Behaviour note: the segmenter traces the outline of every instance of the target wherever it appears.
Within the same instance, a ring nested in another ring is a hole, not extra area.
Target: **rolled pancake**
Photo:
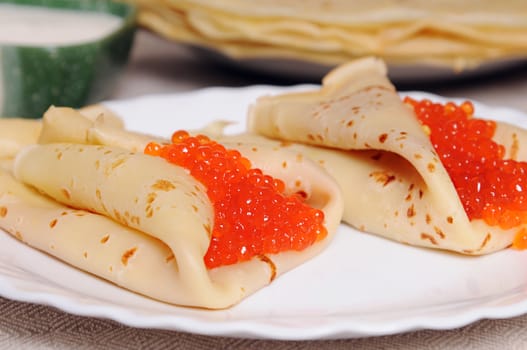
[[[110,127],[117,130],[122,130],[125,126],[120,118],[106,107],[101,105],[91,105],[78,110],[72,108],[51,106],[44,114],[42,120],[42,129],[38,138],[38,142],[43,143],[50,143],[59,138],[63,142],[77,142],[80,140],[86,140],[87,136],[87,130],[91,127],[95,125],[102,127]]]
[[[324,211],[329,236],[302,251],[291,251],[256,257],[247,262],[210,269],[206,268],[203,258],[209,246],[213,217],[212,208],[206,194],[206,189],[182,168],[173,165],[160,158],[131,152],[120,147],[69,143],[52,143],[29,146],[18,154],[13,171],[19,181],[35,188],[61,204],[59,209],[47,214],[44,220],[26,220],[26,213],[38,213],[45,210],[22,196],[3,193],[0,203],[8,214],[1,219],[0,225],[15,235],[20,234],[28,244],[45,251],[73,265],[132,290],[163,301],[180,305],[213,308],[229,307],[269,283],[276,277],[309,259],[321,251],[330,240],[341,220],[342,202],[338,187],[324,171],[309,160],[299,160],[286,152],[274,153],[270,159],[268,151],[253,150],[252,164],[275,176],[280,174],[286,184],[293,184],[289,191],[302,191],[308,195],[307,203]],[[106,220],[109,226],[103,230],[90,230],[87,224],[74,219],[66,226],[61,226],[63,208],[75,208]],[[106,253],[101,232],[112,237],[117,236],[125,243],[116,250]],[[50,243],[54,238],[58,227],[64,227],[64,234],[74,231],[75,235],[66,236],[60,249]],[[157,264],[171,264],[162,267],[175,276],[166,280],[166,275],[156,273]],[[119,270],[126,270],[126,274],[108,274],[109,267],[119,263]],[[85,260],[84,251],[88,257],[97,255],[97,264]],[[156,263],[143,264],[135,258],[153,259]],[[283,171],[284,161],[294,164],[290,171]],[[22,186],[16,181],[7,186],[6,191],[12,193],[11,187]],[[143,249],[144,245],[151,246],[150,240],[163,247]]]
[[[51,106],[45,113],[42,120],[18,118],[0,118],[0,159],[5,158],[13,158],[20,149],[27,145],[35,143],[40,139],[40,142],[46,142],[47,140],[59,138],[63,139],[69,137],[82,138],[87,129],[95,124],[101,127],[110,127],[116,129],[123,129],[124,125],[121,119],[108,108],[100,104],[94,104],[75,110],[71,108],[67,108]],[[61,130],[65,130],[71,134],[58,135],[54,135]],[[54,125],[63,125],[55,129]],[[66,123],[69,127],[63,127]]]
[[[451,250],[466,254],[485,254],[502,249],[510,245],[515,233],[524,226],[506,230],[485,224],[483,220],[469,220],[460,201],[455,188],[426,134],[409,106],[405,105],[386,76],[386,69],[382,61],[368,58],[339,67],[326,76],[320,90],[263,97],[257,100],[248,113],[249,131],[268,137],[288,142],[297,142],[312,146],[302,146],[301,153],[317,161],[334,176],[344,192],[345,209],[343,218],[345,222],[362,230],[412,245]],[[504,143],[508,156],[519,157],[525,155],[525,132],[502,122],[497,128],[496,141]]]

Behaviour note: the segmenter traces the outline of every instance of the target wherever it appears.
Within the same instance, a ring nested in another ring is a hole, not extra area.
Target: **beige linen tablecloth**
[[[281,341],[212,337],[171,331],[133,328],[121,325],[113,321],[70,315],[51,307],[8,300],[0,297],[0,349],[214,349],[345,349],[527,349],[527,315],[503,320],[483,320],[458,329],[442,331],[422,330],[393,335],[358,339],[319,341]],[[126,98],[146,94],[188,91],[208,86],[243,86],[255,84],[290,84],[299,82],[250,73],[218,65],[179,46],[160,39],[148,33],[139,32],[130,64],[113,98]],[[492,106],[507,106],[527,112],[527,64],[499,74],[442,84],[404,86],[399,87],[431,91],[446,96],[471,98]]]

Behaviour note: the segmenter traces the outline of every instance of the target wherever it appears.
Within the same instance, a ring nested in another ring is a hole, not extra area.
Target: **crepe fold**
[[[453,183],[411,108],[402,102],[395,89],[386,77],[386,69],[382,61],[371,59],[362,59],[337,68],[324,78],[323,85],[319,90],[261,97],[254,103],[249,112],[248,123],[250,131],[283,142],[305,144],[299,148],[299,152],[318,162],[337,180],[344,194],[345,207],[343,219],[352,226],[397,241],[413,245],[450,250],[466,254],[484,254],[502,249],[510,245],[515,234],[525,226],[505,230],[487,224],[482,220],[469,220],[460,201]],[[526,132],[512,125],[498,123],[495,140],[505,146],[508,157],[519,160],[526,159]]]
[[[492,1],[468,1],[460,2],[451,0],[431,1],[415,0],[402,2],[330,0],[290,1],[262,0],[249,2],[237,0],[222,1],[200,0],[128,0],[139,5],[139,22],[144,26],[171,39],[212,48],[234,58],[292,58],[328,64],[339,64],[354,58],[375,54],[390,63],[430,63],[462,69],[475,66],[486,61],[525,56],[527,49],[527,7],[524,2],[515,0],[498,2]]]
[[[70,264],[123,287],[158,300],[179,305],[217,309],[229,307],[273,281],[276,277],[308,260],[321,251],[330,240],[340,222],[342,210],[342,199],[337,185],[325,171],[307,159],[297,159],[296,155],[266,147],[250,146],[251,152],[247,155],[254,165],[273,176],[283,178],[290,192],[301,191],[307,195],[307,203],[324,211],[328,237],[301,251],[291,251],[275,254],[261,255],[245,262],[207,269],[204,262],[204,256],[209,246],[214,220],[213,210],[204,186],[192,177],[187,170],[169,163],[163,159],[132,151],[144,147],[143,143],[153,139],[147,135],[130,133],[120,127],[107,122],[78,122],[82,116],[67,108],[52,108],[46,113],[40,137],[45,143],[28,145],[18,152],[13,167],[13,176],[7,171],[0,172],[0,227],[27,244],[50,254]],[[291,169],[285,172],[283,164],[292,164]]]

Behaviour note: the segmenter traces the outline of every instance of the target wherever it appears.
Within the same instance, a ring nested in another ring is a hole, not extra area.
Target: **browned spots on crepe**
[[[382,133],[384,134],[379,135],[378,139],[380,143],[384,143],[387,139],[388,138],[388,134],[386,133]]]
[[[61,193],[65,198],[69,200],[70,198],[71,200],[71,195],[70,191],[66,188],[62,188],[60,192],[61,192]]]
[[[63,153],[59,151],[57,154],[57,159],[60,160],[62,159]]]
[[[0,209],[0,217],[4,218],[5,217],[7,216],[8,211],[7,207],[3,206],[1,206]]]
[[[95,169],[98,170],[99,170],[100,166],[100,161],[98,160],[96,160],[94,166],[95,164]]]
[[[83,254],[83,256],[86,260],[88,257],[88,253],[86,250]]]
[[[125,225],[129,225],[128,224],[127,216],[122,214],[118,210],[114,209],[113,214],[115,220]]]
[[[212,229],[210,224],[204,224],[202,225],[204,229],[207,233],[210,238],[212,235]]]
[[[125,251],[121,257],[121,261],[125,267],[126,266],[127,266],[129,259],[131,259],[133,257],[137,250],[137,247],[134,247],[130,249],[126,251]]]
[[[50,228],[54,228],[56,225],[58,221],[57,219],[54,219],[49,222],[49,226]]]
[[[271,271],[269,282],[272,282],[276,277],[277,272],[276,270],[276,266],[274,263],[270,258],[265,255],[259,255],[258,257],[260,260],[268,265]]]
[[[432,220],[431,215],[427,213],[425,216],[425,220],[426,224],[430,224]]]
[[[256,152],[258,151],[258,148],[257,147],[253,147],[252,146],[251,151]]]
[[[108,155],[112,153],[112,151],[110,150],[105,150],[107,151],[103,152],[104,155]]]
[[[396,140],[397,141],[402,141],[407,139],[407,132],[403,132],[405,131],[399,133],[400,136],[397,137]]]
[[[407,217],[410,218],[415,216],[416,214],[415,209],[413,203],[407,210]]]
[[[434,230],[437,235],[442,239],[444,239],[446,236],[442,230],[439,227],[435,226],[434,225]]]
[[[438,244],[435,238],[432,236],[426,233],[421,233],[420,237],[421,237],[422,240],[426,240],[430,241],[433,245],[438,245]]]
[[[352,127],[354,123],[354,122],[355,121],[351,120],[347,122],[346,125],[348,127]]]
[[[131,223],[136,225],[140,225],[140,217],[138,216],[133,215],[132,217],[131,215],[130,221]]]
[[[193,211],[197,213],[199,210],[199,209],[196,205],[192,204],[192,207]]]
[[[409,194],[405,197],[405,201],[411,201],[412,197],[412,193],[407,193]]]
[[[512,136],[512,142],[510,150],[510,158],[514,160],[516,160],[518,155],[519,149],[519,142],[518,137],[516,133],[513,133]]]
[[[434,172],[436,168],[435,166],[436,165],[432,163],[428,163],[427,168],[429,172]]]
[[[296,188],[297,187],[301,187],[302,185],[302,181],[300,180],[296,180],[294,184]]]
[[[285,168],[283,169],[287,168],[287,163],[288,162],[284,161],[282,163],[282,168]]]
[[[101,191],[97,188],[95,192],[96,196],[97,199],[100,200],[101,200],[102,197],[101,192]]]
[[[382,171],[377,171],[372,173],[368,176],[373,177],[376,182],[380,183],[385,187],[396,179],[395,175],[387,173],[388,172]]]
[[[150,187],[154,190],[164,191],[167,192],[175,189],[176,187],[173,183],[167,180],[161,179],[159,179]]]
[[[158,195],[154,192],[147,194],[147,198],[146,200],[147,204],[145,210],[146,214],[144,215],[149,218],[153,216],[153,211],[152,204],[155,200],[157,196]]]
[[[126,162],[126,159],[122,158],[120,159],[115,160],[117,161],[112,162],[111,167],[112,170],[114,170],[118,167],[122,165]]]
[[[103,236],[100,241],[101,244],[103,244],[107,243],[110,237],[110,235],[106,234],[108,235]]]
[[[418,192],[419,196],[419,199],[423,199],[422,198],[424,194],[423,190],[421,189],[419,189],[419,194]]]
[[[424,157],[420,154],[414,154],[414,158],[418,160],[423,158]]]
[[[315,141],[315,136],[312,134],[308,134],[307,137],[308,140],[311,141]]]
[[[452,224],[453,222],[454,221],[452,216],[448,216],[446,219],[449,224]]]
[[[23,237],[21,233],[22,232],[16,231],[14,234],[15,238],[21,241],[23,241]]]

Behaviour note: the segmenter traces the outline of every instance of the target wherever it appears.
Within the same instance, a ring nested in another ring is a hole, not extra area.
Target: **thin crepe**
[[[248,131],[285,142],[296,142],[312,146],[302,146],[301,153],[317,161],[332,174],[342,188],[345,204],[343,220],[362,230],[377,234],[393,240],[413,245],[450,250],[466,254],[485,254],[508,247],[517,231],[524,226],[506,230],[485,224],[483,220],[469,220],[460,201],[454,186],[427,136],[410,107],[404,104],[393,86],[386,77],[386,68],[383,61],[367,58],[341,66],[326,76],[320,90],[263,97],[259,98],[250,109],[248,119]],[[510,125],[499,123],[495,139],[506,147],[507,156],[518,160],[526,159],[526,132]]]
[[[27,146],[18,153],[13,168],[14,178],[6,171],[1,172],[0,199],[0,226],[17,238],[70,264],[128,289],[162,301],[180,305],[217,309],[231,306],[273,281],[276,277],[306,261],[321,251],[330,240],[341,220],[342,202],[338,187],[323,170],[308,160],[297,159],[295,155],[262,147],[251,147],[250,158],[253,164],[282,179],[289,185],[289,191],[302,191],[308,195],[307,203],[324,210],[329,236],[302,251],[292,251],[256,257],[249,261],[207,270],[203,258],[209,245],[213,219],[212,208],[203,185],[198,182],[184,169],[173,165],[160,158],[137,153],[119,146],[123,144],[135,149],[151,137],[146,135],[129,133],[108,123],[82,123],[87,129],[79,130],[78,124],[65,122],[69,118],[61,118],[60,113],[71,117],[76,111],[65,108],[53,108],[46,114],[42,130],[46,143]],[[283,167],[284,161],[294,165],[287,172]],[[67,133],[69,127],[78,132]]]

